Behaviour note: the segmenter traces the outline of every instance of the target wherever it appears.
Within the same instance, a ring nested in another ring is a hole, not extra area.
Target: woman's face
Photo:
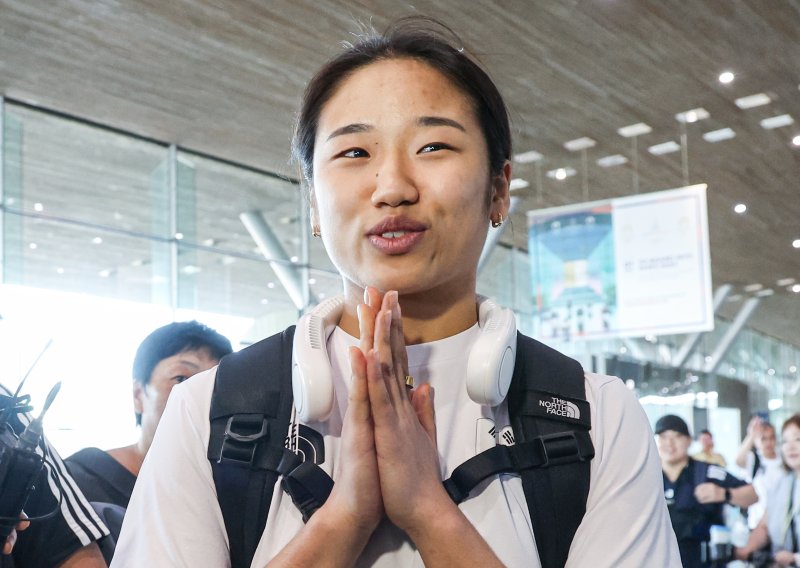
[[[357,71],[342,82],[321,111],[315,143],[312,206],[312,222],[320,228],[327,251],[344,278],[346,293],[357,293],[368,284],[382,290],[395,289],[404,294],[441,290],[449,294],[474,293],[476,268],[491,218],[507,213],[510,166],[506,166],[502,176],[490,176],[486,143],[471,103],[446,77],[426,64],[408,58],[379,61]]]
[[[782,439],[781,448],[783,459],[790,469],[796,471],[800,470],[800,428],[792,424],[788,424],[782,433]]]

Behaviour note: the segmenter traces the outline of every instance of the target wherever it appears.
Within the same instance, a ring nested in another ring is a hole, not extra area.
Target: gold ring
[[[414,389],[414,380],[413,376],[407,375],[404,378],[406,387],[410,389]]]

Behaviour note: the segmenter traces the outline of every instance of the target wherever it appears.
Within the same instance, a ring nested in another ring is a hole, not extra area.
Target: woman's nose
[[[417,185],[413,173],[413,169],[409,159],[399,153],[391,155],[386,155],[379,163],[375,172],[374,189],[371,199],[373,205],[394,207],[416,203],[419,197]]]

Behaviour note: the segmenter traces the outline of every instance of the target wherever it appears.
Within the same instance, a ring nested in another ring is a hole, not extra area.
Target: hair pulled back
[[[292,146],[293,156],[300,166],[303,178],[310,186],[313,176],[313,158],[319,118],[324,105],[333,95],[340,84],[356,71],[378,61],[403,58],[415,59],[431,66],[452,81],[471,101],[487,144],[490,173],[494,175],[501,174],[504,163],[511,157],[511,132],[506,106],[497,88],[486,72],[466,54],[457,35],[443,23],[423,16],[410,16],[395,21],[381,34],[371,30],[352,44],[346,44],[346,50],[329,61],[317,72],[306,88],[296,123]]]

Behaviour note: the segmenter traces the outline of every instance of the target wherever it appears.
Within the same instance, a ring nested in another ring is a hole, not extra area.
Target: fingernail
[[[358,306],[357,304],[357,315],[359,326],[360,327],[362,326],[363,320],[363,304],[359,304]]]
[[[367,304],[369,303],[368,287],[365,287],[364,290],[364,303]]]

